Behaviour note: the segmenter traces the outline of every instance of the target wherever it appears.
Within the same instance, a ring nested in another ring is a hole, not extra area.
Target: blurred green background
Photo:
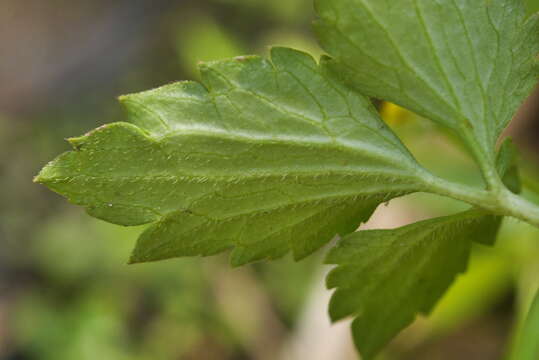
[[[322,288],[326,268],[320,265],[324,250],[299,264],[287,258],[269,264],[256,264],[240,269],[229,269],[226,256],[177,260],[133,266],[124,265],[140,229],[118,227],[90,218],[83,211],[31,181],[42,165],[70,147],[62,139],[80,134],[105,123],[125,119],[115,99],[122,94],[140,91],[174,81],[197,78],[196,62],[252,53],[266,55],[268,45],[293,46],[318,56],[322,53],[310,33],[310,23],[314,16],[310,0],[124,0],[110,1],[24,0],[0,0],[0,360],[186,359],[206,360],[355,360],[346,322],[330,328],[325,309],[330,293]],[[500,359],[509,351],[512,333],[526,310],[532,293],[539,285],[539,231],[508,219],[495,248],[476,247],[469,273],[459,279],[429,319],[421,318],[389,346],[382,359]],[[435,171],[468,183],[479,178],[469,158],[434,125],[392,104],[379,103],[384,118],[399,133],[421,161]],[[539,174],[539,95],[535,93],[525,105],[508,131],[522,147],[523,176],[528,196],[538,200]],[[393,227],[422,218],[455,212],[464,205],[420,194],[394,201],[378,211],[371,226]],[[529,13],[539,10],[539,0],[528,0]]]

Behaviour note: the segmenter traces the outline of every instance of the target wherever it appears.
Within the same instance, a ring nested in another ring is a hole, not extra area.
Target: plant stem
[[[497,215],[510,216],[526,222],[539,228],[539,205],[533,203],[520,196],[509,191],[505,186],[490,190],[481,189],[453,182],[432,175],[426,179],[426,184],[432,192],[466,202]]]
[[[506,189],[505,188],[504,195],[505,195],[501,203],[506,211],[506,215],[508,215],[522,220],[539,228],[539,205],[535,204],[520,196],[513,193]]]

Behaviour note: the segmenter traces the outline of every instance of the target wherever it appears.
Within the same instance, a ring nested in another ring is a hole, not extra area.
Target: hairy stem
[[[493,189],[481,189],[453,182],[443,179],[431,175],[426,181],[426,184],[432,192],[466,202],[477,207],[498,215],[509,216],[519,219],[539,228],[539,205],[533,203],[518,195],[511,192],[504,186]]]
[[[503,210],[506,210],[506,215],[508,215],[520,219],[529,223],[539,228],[539,205],[531,202],[524,198],[513,193],[506,189],[504,189],[503,197],[501,203]]]

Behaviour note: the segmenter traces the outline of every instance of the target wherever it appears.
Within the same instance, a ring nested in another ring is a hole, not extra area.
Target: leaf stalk
[[[519,195],[515,194],[510,191],[502,184],[494,189],[482,189],[458,183],[453,182],[431,175],[425,185],[434,193],[463,201],[497,215],[513,217],[526,222],[538,228],[539,228],[539,205],[531,202]]]

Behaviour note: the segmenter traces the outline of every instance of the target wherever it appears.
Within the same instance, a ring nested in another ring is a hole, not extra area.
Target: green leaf
[[[483,238],[480,242],[492,243],[497,231],[498,218],[473,210],[455,215],[427,220],[396,229],[360,231],[345,237],[328,255],[326,263],[339,265],[327,276],[327,288],[337,288],[331,299],[330,314],[333,322],[352,315],[355,316],[352,326],[354,340],[364,360],[372,359],[394,336],[413,321],[418,313],[428,314],[459,273],[465,271],[471,249],[472,239]]]
[[[517,336],[515,346],[510,358],[512,360],[535,360],[539,358],[539,292],[538,290],[529,310],[525,321],[523,325],[519,330]]]
[[[365,94],[390,101],[405,107],[452,129],[462,138],[481,161],[493,168],[496,141],[520,105],[537,83],[536,56],[539,52],[539,24],[537,16],[526,18],[524,4],[519,0],[315,0],[319,18],[315,26],[321,44],[334,59],[328,60],[332,69],[343,79]]]
[[[84,206],[91,215],[117,224],[128,225],[153,224],[140,236],[131,262],[151,261],[181,256],[212,255],[233,247],[232,264],[237,265],[265,258],[277,258],[290,251],[299,259],[313,252],[337,234],[343,235],[354,231],[360,223],[368,219],[377,205],[394,197],[423,189],[422,180],[426,173],[416,162],[397,137],[384,125],[369,100],[332,79],[324,66],[320,66],[307,54],[284,48],[273,48],[271,61],[254,56],[204,64],[200,67],[203,83],[181,82],[150,91],[120,98],[128,110],[130,123],[116,123],[103,126],[82,137],[69,140],[76,150],[64,154],[46,166],[36,179],[75,203]]]
[[[488,245],[494,245],[503,217],[484,213],[479,210],[471,209],[451,216],[442,217],[420,222],[393,230],[382,230],[360,231],[347,236],[328,255],[326,262],[339,265],[327,277],[328,288],[338,288],[331,299],[330,314],[333,322],[351,315],[357,316],[352,326],[355,343],[365,359],[371,358],[390,340],[413,321],[418,313],[428,314],[459,273],[464,271],[468,262],[472,242]],[[508,137],[501,145],[497,155],[497,168],[500,176],[512,190],[518,193],[521,187],[517,166],[517,150]]]

